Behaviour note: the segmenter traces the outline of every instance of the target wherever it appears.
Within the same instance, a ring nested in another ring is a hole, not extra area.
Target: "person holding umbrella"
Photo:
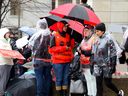
[[[56,27],[57,30],[53,32],[53,33],[50,40],[50,46],[49,51],[52,56],[52,59],[53,69],[55,73],[56,79],[55,84],[56,82],[56,86],[57,96],[68,96],[68,92],[69,78],[68,73],[69,75],[69,65],[73,58],[73,54],[72,50],[74,47],[74,38],[73,40],[67,32],[68,24],[65,22],[59,21],[61,22],[57,22]]]
[[[80,55],[80,62],[82,69],[82,71],[85,77],[87,85],[86,88],[87,86],[87,92],[86,92],[88,96],[96,96],[97,89],[96,88],[96,80],[95,76],[92,75],[90,71],[91,58],[90,58],[92,54],[91,52],[92,48],[92,46],[94,43],[94,42],[97,38],[98,37],[94,34],[92,33],[94,33],[93,30],[93,26],[89,25],[85,25],[83,32],[83,39],[79,47],[78,46],[78,51]]]
[[[117,58],[116,53],[117,53],[115,45],[112,39],[110,38],[105,34],[106,28],[104,23],[100,23],[95,26],[95,32],[98,37],[98,38],[95,42],[92,47],[92,52],[94,55],[92,57],[93,70],[92,73],[95,77],[96,75],[97,91],[97,95],[95,96],[103,96],[103,87],[102,83],[104,79],[105,83],[105,85],[117,94],[117,96],[124,96],[124,94],[123,90],[121,90],[119,91],[116,86],[112,83],[112,74],[116,71],[115,67],[116,69],[116,56]]]

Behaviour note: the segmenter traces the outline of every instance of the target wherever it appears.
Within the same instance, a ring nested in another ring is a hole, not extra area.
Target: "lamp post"
[[[20,26],[20,19],[21,11],[20,0],[18,2],[18,29]]]

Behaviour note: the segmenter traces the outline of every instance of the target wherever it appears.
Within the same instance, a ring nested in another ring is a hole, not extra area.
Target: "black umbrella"
[[[80,43],[82,39],[82,33],[84,26],[80,23],[77,21],[70,20],[68,19],[64,19],[54,15],[52,15],[45,17],[45,20],[46,19],[48,23],[48,27],[53,30],[55,31],[54,28],[55,27],[57,22],[60,21],[65,22],[63,23],[68,23],[69,25],[68,32],[71,36],[72,37],[74,38],[76,42]],[[39,18],[42,19],[44,18],[44,17]]]
[[[84,24],[96,25],[96,24],[100,23],[100,21],[98,17],[93,11],[88,8],[77,4],[67,3],[68,4],[64,4],[59,6],[51,11],[50,12],[51,14],[64,18],[65,18],[81,21],[82,20]]]

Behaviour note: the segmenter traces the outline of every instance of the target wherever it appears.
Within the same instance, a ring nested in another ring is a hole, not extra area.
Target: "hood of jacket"
[[[41,19],[38,21],[37,22],[36,26],[37,32],[33,35],[32,36],[29,40],[28,45],[29,46],[34,46],[34,43],[36,39],[40,36],[42,36],[42,40],[44,36],[50,35],[51,32],[50,31],[48,27],[48,25],[46,19],[44,18],[45,19]],[[47,28],[44,28],[45,27]]]
[[[4,36],[7,32],[9,32],[11,31],[7,28],[1,28],[0,31],[0,37],[1,39],[5,39]]]
[[[36,24],[37,31],[43,29],[47,29],[48,27],[48,26],[47,22],[45,18],[38,20]]]
[[[41,33],[45,35],[46,35],[50,34],[50,30],[49,30],[47,22],[45,18],[38,20],[36,26],[36,27],[38,34],[40,33],[41,35]]]

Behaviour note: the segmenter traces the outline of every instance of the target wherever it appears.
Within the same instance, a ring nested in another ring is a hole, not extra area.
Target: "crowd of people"
[[[35,96],[54,96],[51,93],[53,79],[51,78],[55,78],[55,85],[56,93],[55,91],[56,96],[103,96],[103,82],[104,80],[106,86],[112,90],[118,96],[124,96],[124,94],[123,90],[118,89],[112,82],[112,74],[116,71],[117,57],[117,51],[118,51],[114,41],[106,32],[106,27],[104,23],[100,23],[95,26],[84,24],[84,28],[82,34],[83,39],[80,44],[77,43],[71,35],[69,31],[69,26],[70,26],[67,22],[63,21],[60,21],[56,23],[56,30],[50,30],[47,23],[48,23],[44,17],[38,21],[36,26],[37,32],[30,37],[30,36],[26,39],[28,39],[28,43],[21,49],[16,48],[15,43],[13,44],[9,41],[13,39],[13,37],[11,31],[7,28],[1,28],[0,31],[0,49],[13,50],[17,50],[27,59],[23,60],[14,60],[11,58],[7,58],[3,56],[0,56],[0,96],[4,96],[4,93],[9,79],[12,66],[17,65],[19,69],[25,70],[25,69],[17,64],[21,63],[25,63],[31,61],[33,64],[35,74],[36,82],[36,92]],[[84,83],[82,83],[84,87],[83,86],[84,90],[82,93],[70,93],[70,90],[71,80],[77,81],[82,76],[84,76]],[[127,52],[127,42],[128,36],[127,38],[125,34],[126,39],[124,45],[124,47],[120,50],[123,50],[123,52]],[[74,63],[75,65],[70,66],[75,59],[76,55],[78,57],[78,61]],[[74,69],[78,78],[73,77],[73,72],[75,72],[70,69]],[[77,71],[73,68],[77,66]],[[79,65],[76,65],[77,62],[78,63],[79,61]],[[13,75],[16,75],[14,71]],[[22,74],[17,74],[19,75],[23,74],[21,73],[23,72],[19,72]],[[53,71],[54,73],[55,76],[53,76]],[[17,70],[12,70],[15,71]]]

